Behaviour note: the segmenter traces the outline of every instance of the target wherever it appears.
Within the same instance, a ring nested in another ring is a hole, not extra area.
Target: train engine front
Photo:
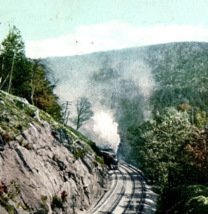
[[[115,153],[110,151],[106,151],[102,150],[101,153],[102,157],[103,156],[105,164],[109,167],[110,170],[114,170],[118,169],[118,159]]]

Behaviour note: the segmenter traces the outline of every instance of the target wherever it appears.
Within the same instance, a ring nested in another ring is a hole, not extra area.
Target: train
[[[103,157],[105,163],[109,168],[111,170],[117,170],[118,168],[119,163],[118,160],[117,155],[111,150],[101,150],[100,152],[102,157]]]

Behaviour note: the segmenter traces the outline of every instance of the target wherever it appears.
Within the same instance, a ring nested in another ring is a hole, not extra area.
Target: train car
[[[111,151],[107,151],[103,150],[101,152],[102,157],[103,156],[105,164],[109,167],[110,170],[114,170],[118,169],[118,159],[115,153]]]

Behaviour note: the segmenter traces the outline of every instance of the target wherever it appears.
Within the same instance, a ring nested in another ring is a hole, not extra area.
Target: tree
[[[83,125],[86,124],[93,115],[93,111],[91,109],[92,106],[88,99],[89,98],[84,97],[80,97],[77,99],[76,106],[76,112],[77,116],[76,117],[71,119],[72,123],[75,125],[77,130]]]
[[[192,163],[193,159],[192,154],[188,149],[193,136],[193,127],[189,120],[189,116],[187,112],[180,112],[172,107],[170,108],[166,108],[153,118],[153,120],[146,122],[139,127],[129,129],[129,130],[133,136],[132,139],[136,141],[133,145],[135,154],[143,170],[148,177],[158,185],[160,194],[158,203],[161,207],[162,211],[157,213],[165,213],[169,210],[179,202],[174,203],[172,202],[173,196],[173,190],[178,187],[184,184],[189,185],[196,182],[195,167]]]
[[[58,103],[58,97],[53,93],[53,89],[57,86],[52,84],[51,83],[47,78],[48,71],[46,67],[41,61],[40,59],[31,59],[29,60],[28,60],[30,65],[28,71],[30,75],[30,78],[28,82],[28,86],[27,99],[34,105],[45,111],[58,120],[62,119],[61,112],[61,107]]]
[[[155,117],[153,121],[144,123],[137,132],[134,132],[134,134],[138,135],[137,142],[134,146],[137,151],[144,168],[147,174],[159,184],[164,187],[165,185],[169,189],[182,183],[186,180],[186,176],[184,173],[184,169],[187,167],[188,161],[186,158],[186,148],[188,144],[192,134],[192,127],[189,121],[189,115],[185,112],[179,112],[173,108],[165,108],[163,112],[159,115]]]
[[[2,49],[0,53],[0,77],[2,81],[0,88],[1,89],[18,96],[26,98],[30,103],[36,106],[50,114],[56,119],[61,119],[61,107],[58,103],[58,97],[52,92],[57,85],[51,84],[47,77],[48,70],[44,64],[39,59],[37,60],[29,59],[25,56],[24,43],[20,34],[20,32],[14,25],[9,31],[9,33],[2,43]]]
[[[13,91],[13,94],[19,94],[21,93],[24,86],[24,84],[27,79],[29,74],[25,71],[27,62],[26,61],[25,52],[24,48],[25,48],[20,32],[14,25],[11,29],[10,27],[9,33],[2,43],[2,66],[1,76],[2,78],[2,87],[10,93]],[[8,83],[4,86],[3,83]]]

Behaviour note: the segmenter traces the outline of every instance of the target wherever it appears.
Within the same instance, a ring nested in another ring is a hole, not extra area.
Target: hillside
[[[97,149],[94,143],[78,132],[68,126],[64,126],[54,120],[51,116],[31,105],[24,99],[14,96],[0,90],[0,108],[1,112],[0,123],[0,183],[0,213],[18,213],[22,214],[27,213],[58,213],[85,213],[86,210],[99,199],[104,192],[104,187],[108,187],[105,179],[107,172],[102,159],[96,154]]]
[[[89,54],[80,56],[47,58],[45,61],[54,72],[51,78],[59,79],[58,87],[55,91],[62,101],[66,100],[75,101],[78,96],[88,96],[94,107],[94,112],[99,112],[101,109],[112,114],[115,122],[118,123],[118,133],[120,134],[121,142],[118,150],[120,155],[127,157],[128,151],[130,147],[126,137],[127,128],[133,125],[138,125],[148,118],[150,114],[155,108],[159,111],[166,106],[177,106],[185,102],[201,108],[208,112],[206,99],[207,89],[208,47],[208,43],[190,42],[184,42],[182,43],[174,43],[150,46]],[[89,136],[93,135],[87,130],[83,130]],[[104,138],[101,143],[106,143]],[[97,133],[92,136],[95,137]]]

